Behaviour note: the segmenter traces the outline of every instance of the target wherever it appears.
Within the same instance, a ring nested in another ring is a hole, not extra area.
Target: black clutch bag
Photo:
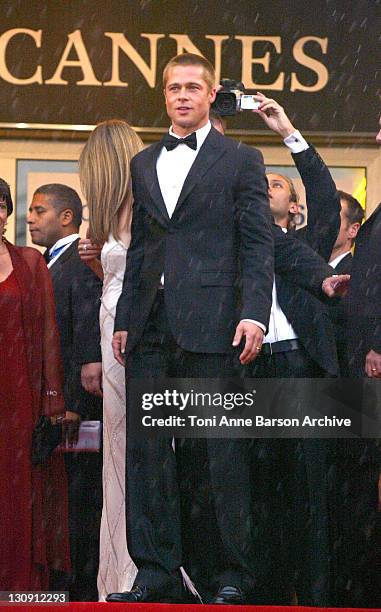
[[[37,424],[32,434],[31,459],[32,465],[39,465],[46,461],[56,447],[60,444],[62,437],[62,427],[60,423],[53,425],[51,422],[50,417],[42,415],[39,419]]]

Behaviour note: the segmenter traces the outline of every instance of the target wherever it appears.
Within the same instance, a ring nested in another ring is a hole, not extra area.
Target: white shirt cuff
[[[264,333],[265,335],[266,333],[266,327],[261,323],[255,320],[249,319],[244,319],[241,321],[245,321],[253,323],[259,327]]]
[[[292,153],[296,154],[306,150],[310,147],[307,142],[297,129],[295,132],[288,136],[284,139],[284,143],[289,149]]]

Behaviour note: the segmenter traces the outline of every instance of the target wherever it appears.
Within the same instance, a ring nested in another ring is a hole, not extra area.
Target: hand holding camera
[[[273,131],[279,134],[283,139],[295,132],[296,128],[292,124],[285,112],[283,107],[273,99],[267,98],[264,94],[257,92],[254,96],[255,100],[259,103],[257,108],[252,111],[261,117],[268,127]]]
[[[283,139],[295,132],[295,128],[292,124],[281,105],[274,100],[266,97],[265,95],[259,92],[250,95],[245,93],[245,88],[242,82],[238,82],[231,79],[222,79],[218,88],[215,101],[212,105],[213,110],[221,117],[234,116],[239,112],[246,110],[250,110],[259,115],[270,129],[280,135]]]

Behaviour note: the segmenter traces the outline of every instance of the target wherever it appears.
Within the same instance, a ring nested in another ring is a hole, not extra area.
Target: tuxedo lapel
[[[159,155],[162,147],[162,141],[153,146],[150,152],[150,157],[146,167],[144,170],[144,179],[148,190],[154,203],[160,213],[161,223],[164,221],[167,226],[170,221],[165,203],[161,192],[156,169],[157,161]]]
[[[73,255],[73,251],[75,251],[78,247],[79,238],[77,238],[58,258],[52,265],[49,269],[51,274],[52,279],[57,275],[60,270],[61,266]]]
[[[203,176],[207,173],[214,164],[225,152],[223,137],[212,127],[199,152],[186,178],[173,214],[175,216],[179,209],[196,185],[199,185],[202,181]]]

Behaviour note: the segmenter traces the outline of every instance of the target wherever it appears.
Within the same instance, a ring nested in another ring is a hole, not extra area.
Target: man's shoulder
[[[248,145],[239,140],[232,138],[233,137],[219,135],[221,139],[221,145],[223,144],[226,148],[234,152],[243,156],[249,155],[254,156],[261,155],[261,152],[257,148]]]
[[[133,166],[140,163],[141,161],[146,159],[151,156],[155,149],[159,147],[161,143],[157,142],[156,142],[146,147],[140,151],[136,154],[134,156],[131,161],[131,165]]]

